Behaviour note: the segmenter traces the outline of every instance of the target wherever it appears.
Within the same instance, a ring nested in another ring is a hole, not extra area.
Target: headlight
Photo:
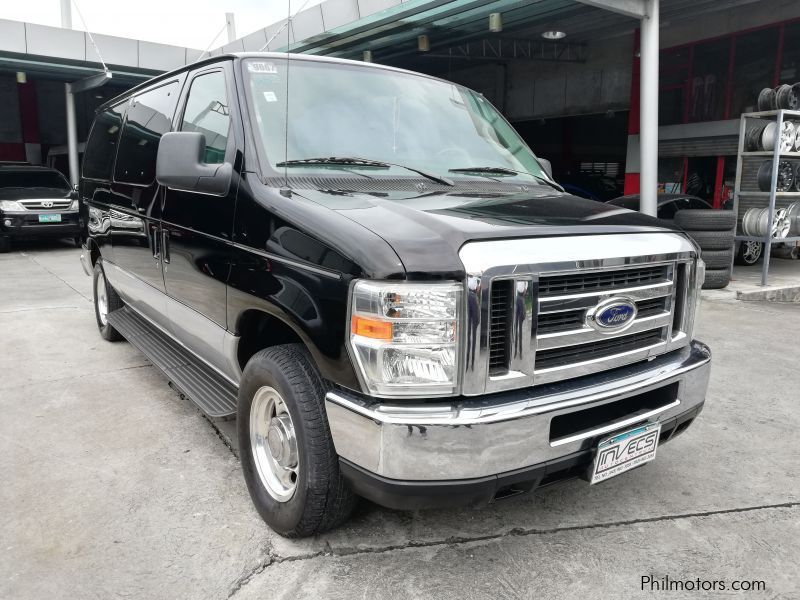
[[[440,395],[453,394],[457,388],[459,331],[458,327],[461,285],[456,283],[417,284],[413,283],[358,281],[352,291],[349,340],[350,346],[363,382],[369,393],[379,396]]]
[[[79,210],[79,201],[78,199],[74,199],[71,203],[69,209],[71,211],[75,211]]]
[[[14,212],[24,211],[24,208],[19,202],[7,200],[0,200],[0,210]]]

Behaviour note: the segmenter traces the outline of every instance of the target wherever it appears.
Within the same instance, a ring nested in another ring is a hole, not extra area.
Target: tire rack
[[[763,243],[763,256],[761,286],[768,286],[769,265],[772,245],[778,243],[800,242],[800,236],[772,239],[771,234],[771,225],[774,220],[776,208],[784,208],[793,202],[800,201],[800,192],[776,192],[779,161],[785,158],[793,158],[800,159],[800,152],[780,152],[780,134],[785,117],[800,122],[800,111],[780,110],[746,113],[741,115],[739,135],[737,164],[734,193],[734,210],[737,216],[737,234],[734,241],[755,241]],[[773,121],[777,119],[777,126],[774,147],[772,151],[746,151],[744,146],[748,122],[755,120],[766,120]],[[750,208],[764,207],[763,199],[768,200],[770,226],[765,237],[741,235],[743,214]],[[770,191],[765,192],[758,190],[758,184],[755,175],[761,162],[771,157],[772,161]],[[743,189],[743,173],[746,169],[748,176],[744,182],[744,187],[753,189]]]

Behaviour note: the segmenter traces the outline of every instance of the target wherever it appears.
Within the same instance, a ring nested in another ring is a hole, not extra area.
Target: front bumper
[[[684,430],[703,407],[710,370],[710,349],[696,340],[691,345],[646,362],[595,375],[519,391],[455,400],[442,404],[441,400],[415,404],[391,404],[337,389],[326,395],[326,407],[332,435],[344,474],[359,494],[385,506],[408,509],[459,502],[473,504],[487,502],[506,489],[526,489],[554,480],[580,474],[591,461],[598,439],[647,421],[662,422],[661,442]]]
[[[12,238],[45,237],[71,237],[80,233],[82,228],[79,211],[54,211],[53,213],[27,211],[25,212],[6,212],[0,213],[0,235]],[[39,223],[39,214],[61,214],[61,222],[53,223]]]

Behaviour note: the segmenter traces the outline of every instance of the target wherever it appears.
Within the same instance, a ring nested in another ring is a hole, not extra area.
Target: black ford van
[[[704,267],[692,242],[685,235],[641,214],[566,195],[514,130],[481,95],[450,82],[384,66],[309,56],[258,53],[218,56],[154,78],[100,108],[88,140],[80,189],[89,225],[81,262],[93,277],[97,325],[105,340],[128,339],[164,372],[166,378],[211,418],[236,417],[242,468],[253,502],[266,523],[285,536],[305,536],[329,529],[347,518],[357,495],[394,508],[486,503],[578,475],[595,484],[654,459],[658,446],[686,429],[703,407],[710,367],[710,350],[692,337]]]

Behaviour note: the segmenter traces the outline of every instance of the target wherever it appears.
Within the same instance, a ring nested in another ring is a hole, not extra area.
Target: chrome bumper
[[[383,478],[410,481],[438,481],[474,479],[531,467],[589,449],[600,436],[643,421],[665,421],[698,407],[704,402],[710,370],[711,351],[702,342],[694,341],[689,346],[645,362],[584,378],[512,392],[415,405],[393,404],[339,390],[326,394],[326,408],[335,447],[340,457],[362,469]],[[677,383],[677,397],[660,406],[622,416],[564,437],[551,439],[551,422],[553,418],[619,401]]]
[[[87,276],[92,276],[92,268],[90,256],[88,249],[85,243],[81,245],[81,250],[80,259],[81,265],[84,271]]]

